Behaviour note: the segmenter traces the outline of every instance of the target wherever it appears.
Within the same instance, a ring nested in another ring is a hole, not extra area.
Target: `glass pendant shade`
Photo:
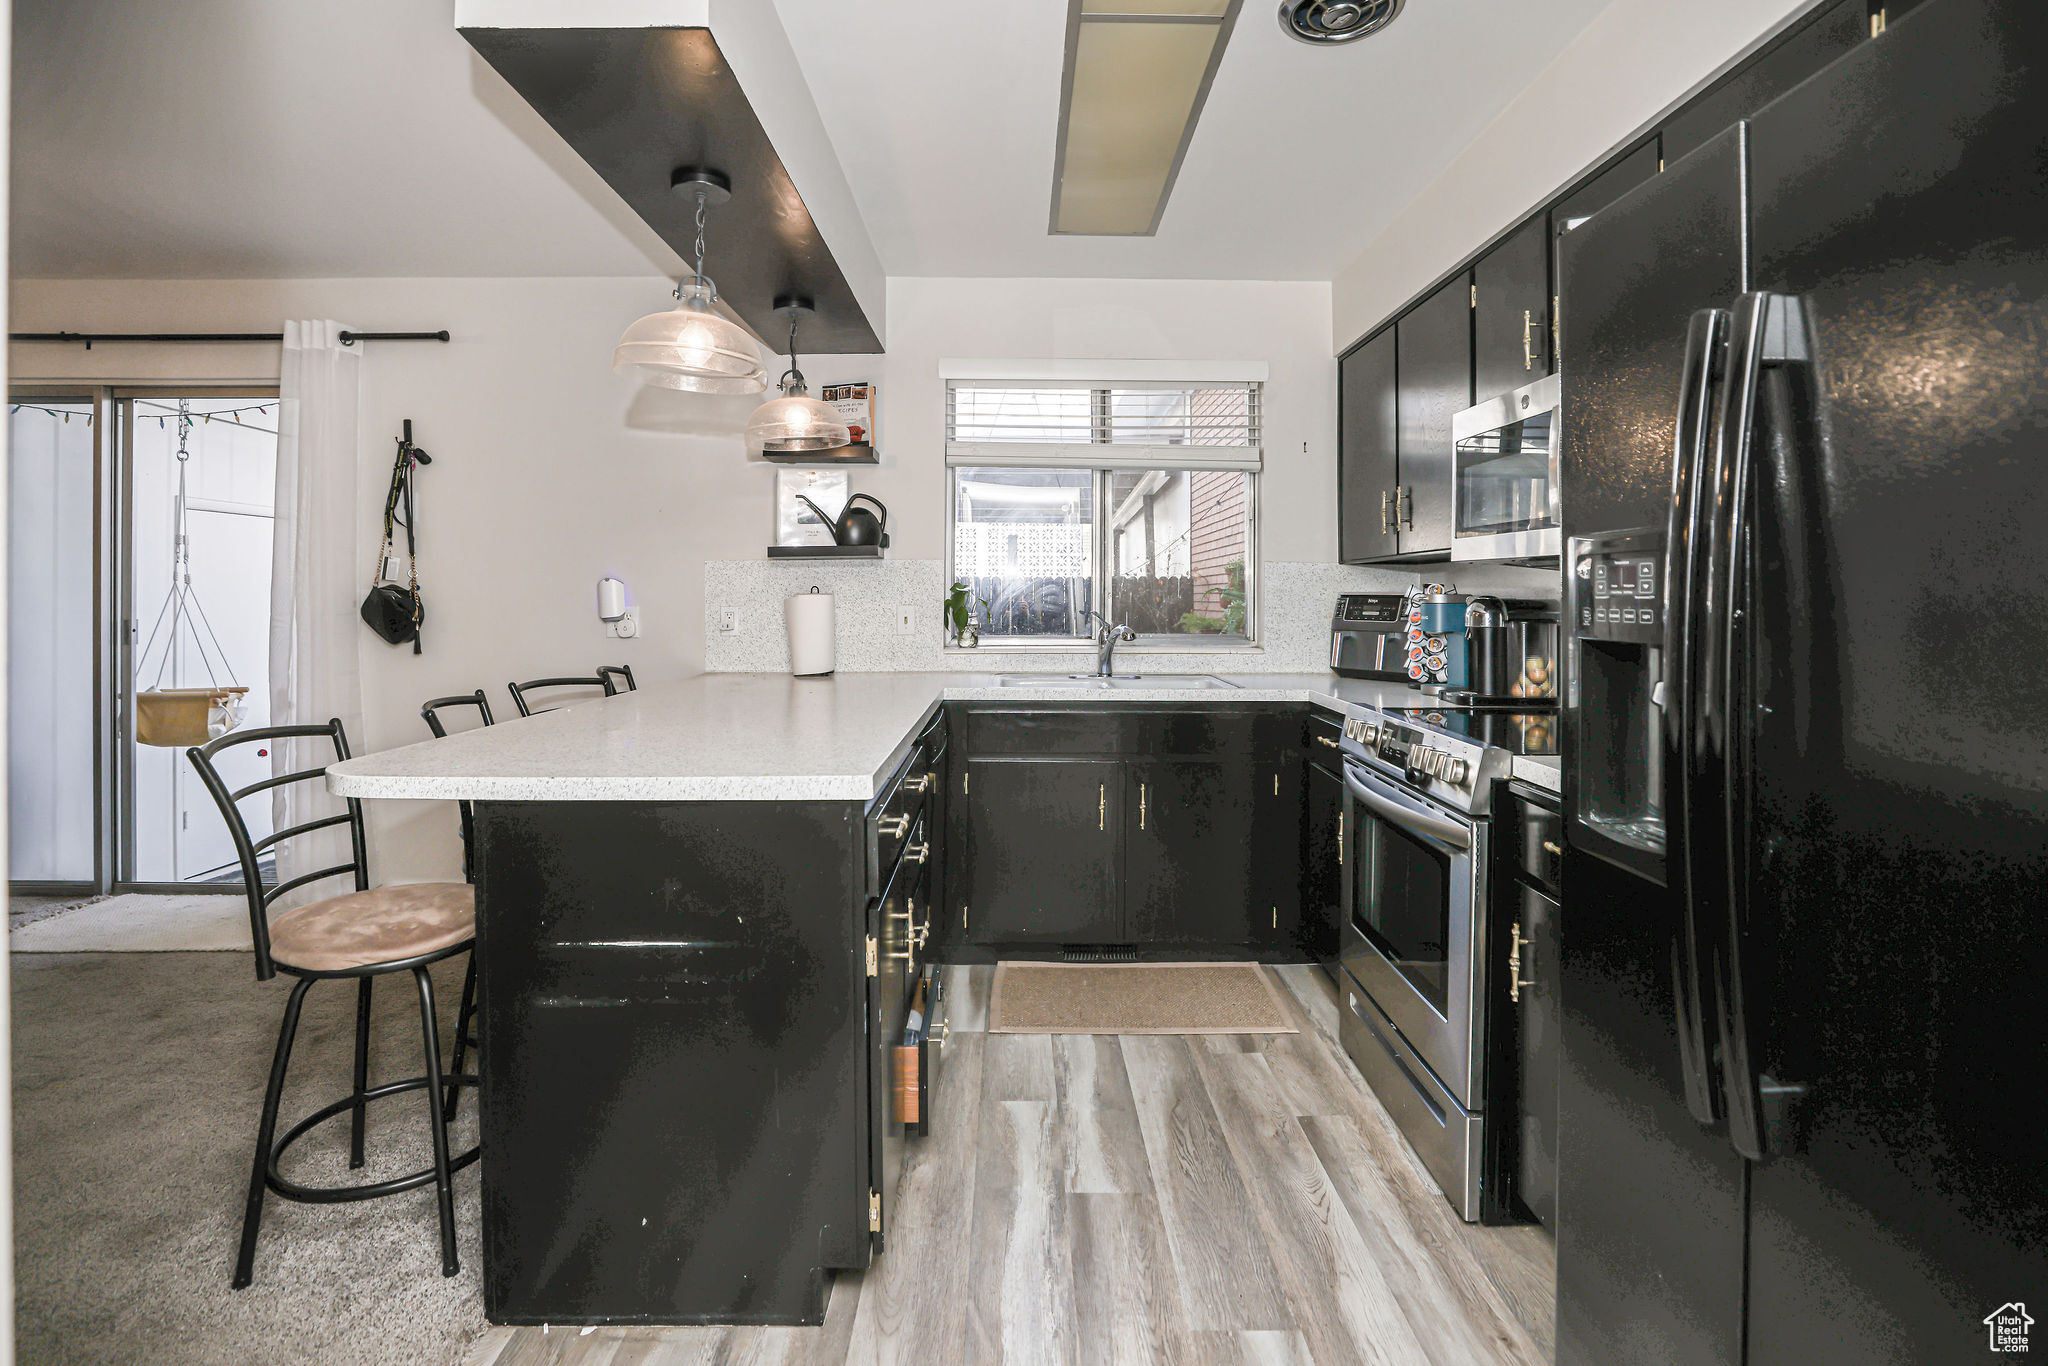
[[[614,352],[613,371],[659,387],[701,393],[760,393],[767,388],[766,370],[758,349],[746,330],[712,309],[715,292],[709,281],[697,276],[682,283],[676,308],[642,317],[627,328]]]
[[[752,413],[746,429],[746,446],[751,452],[827,451],[848,444],[852,433],[831,406],[808,396],[804,380],[793,374],[782,381],[781,396],[763,404]]]

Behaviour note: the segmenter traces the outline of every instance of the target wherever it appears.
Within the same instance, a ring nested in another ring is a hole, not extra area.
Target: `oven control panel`
[[[1452,748],[1455,742],[1447,740],[1432,744],[1428,734],[1378,718],[1352,717],[1346,720],[1343,730],[1345,738],[1385,766],[1395,770],[1425,789],[1437,782],[1457,791],[1461,801],[1478,786],[1479,771],[1483,765],[1483,751],[1468,755]]]
[[[1659,527],[1586,538],[1573,538],[1569,547],[1567,586],[1573,635],[1584,638],[1655,645],[1664,643],[1665,532]]]

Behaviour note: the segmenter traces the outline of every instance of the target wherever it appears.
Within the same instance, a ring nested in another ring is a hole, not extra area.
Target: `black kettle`
[[[855,494],[847,500],[837,522],[806,496],[798,494],[797,498],[812,510],[824,524],[838,546],[873,546],[885,548],[890,544],[886,528],[887,508],[871,495]],[[872,504],[880,516],[863,508],[857,508],[853,505],[863,501]]]

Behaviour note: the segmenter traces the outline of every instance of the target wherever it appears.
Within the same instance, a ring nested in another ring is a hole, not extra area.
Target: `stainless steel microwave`
[[[1462,411],[1453,417],[1452,561],[1553,560],[1561,550],[1559,377],[1551,375]]]

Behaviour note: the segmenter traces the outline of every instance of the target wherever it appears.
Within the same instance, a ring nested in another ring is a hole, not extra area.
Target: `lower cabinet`
[[[1488,1125],[1489,1170],[1527,1214],[1554,1230],[1557,1210],[1561,1004],[1560,999],[1560,815],[1555,795],[1517,781],[1497,789],[1493,932],[1496,974],[1490,1000],[1502,1027],[1490,1030],[1490,1067],[1498,1069],[1487,1102],[1506,1122]]]
[[[1345,835],[1343,830],[1345,785],[1340,771],[1313,759],[1306,765],[1303,813],[1299,924],[1295,939],[1296,948],[1333,971],[1337,961],[1342,920],[1341,899]]]
[[[965,847],[956,858],[955,899],[962,907],[963,936],[970,943],[1062,944],[1119,942],[1122,938],[1118,870],[1124,786],[1123,763],[1114,759],[969,758],[962,764],[964,793],[960,798]]]
[[[971,945],[1156,945],[1289,950],[1302,935],[1299,883],[1301,799],[1300,710],[1153,710],[1071,707],[971,711],[955,729],[952,836],[948,877],[949,929]]]
[[[1541,1224],[1554,1229],[1557,1209],[1558,1147],[1558,1091],[1561,1064],[1559,1003],[1557,994],[1558,902],[1530,885],[1516,884],[1521,905],[1518,920],[1511,923],[1511,933],[1519,933],[1520,980],[1515,989],[1520,1088],[1516,1185],[1522,1202]]]
[[[1123,880],[1124,930],[1119,942],[1257,942],[1273,937],[1258,895],[1257,871],[1247,854],[1258,812],[1255,766],[1243,763],[1138,760],[1126,764]]]

